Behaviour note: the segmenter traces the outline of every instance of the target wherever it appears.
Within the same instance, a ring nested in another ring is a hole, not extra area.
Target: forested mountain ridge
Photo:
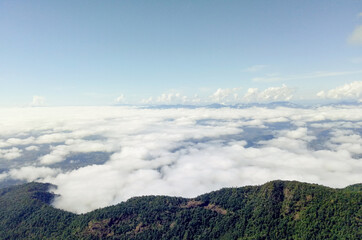
[[[193,199],[187,199],[178,197],[154,196],[136,197],[117,205],[96,210],[86,214],[79,215],[56,209],[49,205],[55,195],[48,192],[50,184],[32,183],[0,189],[0,239],[362,239],[362,184],[355,184],[342,189],[334,189],[318,185],[289,181],[272,181],[260,186],[250,186],[238,188],[227,188],[202,195]]]

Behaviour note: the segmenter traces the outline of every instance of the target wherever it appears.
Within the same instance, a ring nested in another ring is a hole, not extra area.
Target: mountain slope
[[[50,184],[31,183],[0,190],[0,239],[361,239],[362,217],[362,199],[361,184],[352,185],[344,189],[333,189],[317,185],[297,182],[283,181],[273,181],[260,186],[250,186],[239,188],[228,188],[202,195],[194,199],[188,199],[175,197],[157,196],[136,197],[114,206],[96,210],[86,214],[78,215],[53,208],[49,204],[54,196],[46,191]]]
[[[56,239],[64,234],[64,236],[67,235],[67,223],[78,217],[75,214],[56,209],[48,205],[55,195],[47,192],[50,184],[30,183],[22,185],[1,189],[0,190],[0,239]]]

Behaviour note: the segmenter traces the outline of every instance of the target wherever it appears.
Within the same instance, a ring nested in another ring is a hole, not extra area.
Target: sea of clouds
[[[236,187],[259,184],[278,179],[295,180],[326,185],[333,187],[342,187],[362,181],[362,105],[350,106],[326,106],[310,108],[266,107],[232,108],[171,108],[165,109],[133,107],[72,107],[6,108],[0,109],[0,182],[23,181],[50,182],[58,187],[52,190],[59,195],[53,203],[55,207],[78,213],[82,213],[121,202],[134,196],[149,195],[166,195],[190,197],[225,187]],[[103,159],[98,162],[91,161],[92,157],[102,153]]]

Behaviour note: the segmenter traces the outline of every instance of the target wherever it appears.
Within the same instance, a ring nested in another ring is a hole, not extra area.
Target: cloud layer
[[[362,81],[356,81],[351,83],[340,86],[334,89],[332,89],[326,92],[322,91],[317,94],[317,96],[321,98],[340,99],[350,99],[361,100],[362,98]]]
[[[227,108],[213,109],[204,108],[188,109],[149,109],[130,107],[83,107],[0,109],[0,163],[3,170],[0,174],[0,182],[8,179],[49,182],[59,186],[53,191],[60,195],[54,202],[55,207],[79,213],[118,203],[134,196],[157,194],[191,197],[224,187],[258,184],[277,179],[296,180],[323,184],[334,187],[343,187],[350,184],[362,181],[362,137],[362,108],[358,106],[303,108],[305,109],[279,107],[272,109],[255,107],[244,109]],[[92,154],[103,152],[109,154],[109,158],[102,164],[85,163],[80,167],[71,167],[76,163],[85,159],[76,159],[74,154]],[[35,156],[34,161],[26,161],[24,156]],[[257,95],[263,96],[270,93],[262,92]],[[284,91],[282,86],[277,92]]]

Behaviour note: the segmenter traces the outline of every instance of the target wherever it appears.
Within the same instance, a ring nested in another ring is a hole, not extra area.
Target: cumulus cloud
[[[347,151],[352,154],[362,154],[362,139],[360,135],[351,130],[347,130],[335,129],[331,134],[332,136],[327,146],[331,149],[336,149],[342,151]]]
[[[0,149],[0,159],[2,158],[7,160],[11,160],[17,158],[21,156],[22,150],[19,149],[15,147],[8,149]]]
[[[164,103],[168,104],[173,103],[185,103],[187,99],[187,97],[182,95],[179,93],[163,93],[162,95],[157,98],[157,102],[160,103]]]
[[[28,147],[39,144],[51,146],[48,152],[36,152],[41,156],[37,161],[10,168],[6,173],[1,173],[0,181],[9,178],[31,181],[51,182],[59,187],[53,191],[60,196],[55,199],[54,206],[60,208],[79,213],[118,203],[134,196],[156,194],[193,197],[206,192],[226,187],[259,184],[275,179],[296,180],[322,184],[333,187],[341,187],[362,181],[361,141],[362,115],[362,108],[358,106],[333,107],[333,106],[306,109],[280,107],[273,109],[257,107],[242,109],[224,108],[216,109],[204,108],[150,109],[131,107],[75,107],[0,109],[0,116],[7,116],[0,119],[0,139],[4,142],[14,137],[11,144],[22,144],[21,138],[34,143]],[[69,170],[51,168],[51,164],[60,163],[71,154],[80,153],[105,152],[111,155],[103,164],[91,164]],[[28,139],[33,132],[34,138]],[[7,151],[12,148],[0,148]],[[256,91],[258,96],[263,92]]]
[[[37,107],[40,106],[44,106],[45,104],[45,99],[44,97],[35,95],[35,97],[34,95],[31,103],[31,106]]]
[[[37,146],[31,145],[33,146],[29,146],[25,148],[25,150],[30,151],[38,151],[39,149],[39,147]]]
[[[141,102],[143,104],[149,104],[153,103],[154,99],[153,101],[153,97],[150,97],[146,99],[142,99]]]
[[[141,103],[146,104],[197,104],[201,102],[201,99],[199,98],[197,94],[196,93],[193,97],[189,97],[180,93],[176,92],[171,92],[167,93],[162,93],[160,96],[156,97],[150,97],[147,99],[143,99],[142,98]]]
[[[250,102],[256,102],[263,101],[261,102],[268,101],[288,101],[292,99],[294,93],[294,89],[290,88],[283,84],[281,87],[272,87],[268,88],[263,91],[259,91],[259,89],[255,88],[249,88],[244,96],[244,100]]]
[[[310,150],[307,149],[309,141],[316,139],[314,138],[316,137],[308,135],[308,130],[304,127],[300,127],[300,128],[293,130],[285,130],[279,131],[276,137],[270,140],[266,141],[260,141],[260,144],[262,144],[269,147],[274,147],[278,149],[300,154],[306,153]]]
[[[30,137],[26,138],[22,138],[24,139],[18,138],[11,138],[7,139],[7,141],[6,142],[10,145],[8,146],[13,145],[27,145],[32,143],[36,140],[35,139],[34,137]]]
[[[187,102],[189,100],[187,96],[182,95],[179,93],[175,92],[171,92],[169,93],[163,93],[159,96],[155,98],[151,97],[150,97],[147,99],[143,99],[141,102],[144,104],[183,104]]]
[[[40,163],[46,165],[48,165],[60,162],[64,160],[65,158],[70,152],[67,147],[68,146],[61,145],[60,146],[52,147],[51,148],[52,153],[43,156],[39,158]]]
[[[39,158],[39,162],[44,165],[49,165],[61,162],[65,160],[66,156],[72,153],[79,153],[102,152],[112,152],[113,148],[112,144],[100,142],[101,141],[87,141],[76,139],[78,140],[72,139],[68,139],[65,143],[65,145],[58,145],[54,147],[52,146],[50,147],[51,151],[50,153]]]
[[[33,181],[53,176],[59,173],[61,171],[58,169],[53,169],[45,167],[26,166],[19,169],[13,169],[9,171],[9,176],[14,179],[24,180],[29,181]]]
[[[328,91],[321,91],[316,95],[321,98],[340,99],[361,99],[362,97],[362,81],[356,81],[351,83],[340,86],[334,89],[332,89]]]
[[[213,93],[207,97],[200,97],[196,94],[191,97],[183,95],[177,92],[164,93],[157,97],[150,97],[147,99],[143,99],[140,103],[147,104],[188,104],[195,105],[215,103],[226,104],[232,104],[239,103],[245,101],[249,102],[251,101],[256,102],[279,101],[288,101],[292,99],[295,90],[283,84],[282,86],[278,87],[272,87],[262,90],[262,91],[256,88],[249,88],[244,96],[242,96],[241,91],[242,87],[230,88],[219,88]]]
[[[224,89],[218,88],[215,93],[213,93],[210,97],[212,101],[219,103],[225,103],[234,102],[238,100],[238,94],[237,92],[242,88],[228,88]]]
[[[124,94],[121,94],[114,100],[118,103],[123,103],[125,99]]]
[[[56,133],[51,133],[42,135],[40,136],[36,139],[35,143],[39,144],[48,143],[52,143],[63,142],[67,139],[69,138],[69,134],[62,132],[59,133],[55,132]]]
[[[362,44],[362,25],[358,26],[357,26],[349,37],[348,40],[348,42],[349,44],[360,45]]]

